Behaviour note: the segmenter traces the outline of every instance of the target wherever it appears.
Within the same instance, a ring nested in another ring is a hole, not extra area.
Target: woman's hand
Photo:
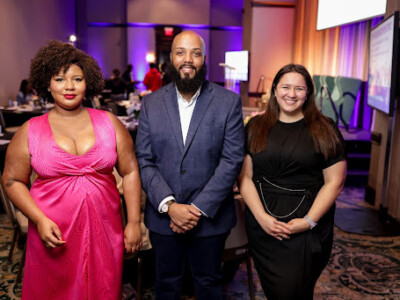
[[[267,214],[265,211],[260,198],[259,198],[257,190],[252,180],[253,176],[253,165],[251,156],[247,154],[244,159],[242,170],[239,176],[238,185],[241,194],[246,204],[259,224],[263,229],[266,233],[274,237],[279,240],[286,239],[290,239],[290,230],[287,224],[279,221],[275,218]]]
[[[140,222],[128,222],[128,223],[125,228],[124,233],[124,243],[125,249],[127,253],[133,253],[139,251],[142,245],[142,236],[141,231]]]
[[[291,234],[294,234],[306,231],[310,229],[310,224],[303,218],[295,218],[297,219],[293,219],[288,222],[287,225],[289,229]]]
[[[61,232],[58,227],[53,221],[46,217],[42,217],[37,224],[37,229],[40,237],[45,247],[51,248],[55,248],[63,245],[67,242],[62,239],[62,235]]]
[[[290,238],[290,234],[291,232],[289,229],[288,224],[287,224],[283,222],[279,221],[273,217],[266,214],[265,214],[263,218],[259,220],[258,221],[260,225],[266,233],[274,237],[279,240],[288,239]]]

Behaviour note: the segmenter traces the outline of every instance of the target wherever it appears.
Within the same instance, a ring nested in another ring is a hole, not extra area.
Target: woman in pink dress
[[[26,122],[14,136],[7,151],[3,180],[6,191],[12,201],[29,219],[29,224],[26,259],[22,295],[22,299],[121,299],[121,288],[123,252],[135,252],[141,247],[140,213],[140,202],[141,184],[132,139],[122,123],[112,114],[104,111],[84,108],[81,101],[86,97],[90,98],[100,93],[103,87],[101,70],[93,58],[69,44],[53,41],[41,48],[31,63],[30,81],[41,98],[54,103],[55,107],[49,112]],[[115,166],[123,180],[123,187],[128,216],[125,231],[122,224],[119,194],[112,171]],[[38,175],[29,192],[27,186],[33,168]]]

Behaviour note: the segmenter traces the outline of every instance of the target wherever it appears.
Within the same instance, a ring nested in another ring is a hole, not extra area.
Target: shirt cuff
[[[208,215],[195,205],[193,203],[190,205],[192,205],[198,209],[201,213],[202,215],[208,218]]]
[[[175,198],[171,195],[172,196],[168,196],[162,200],[158,207],[158,211],[161,213],[163,213],[162,210],[162,206],[167,202],[171,200],[175,201]]]

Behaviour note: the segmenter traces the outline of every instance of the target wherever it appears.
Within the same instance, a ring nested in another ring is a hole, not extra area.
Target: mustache
[[[189,67],[195,70],[196,69],[193,65],[189,64],[184,64],[180,66],[179,69],[180,70],[185,67]]]

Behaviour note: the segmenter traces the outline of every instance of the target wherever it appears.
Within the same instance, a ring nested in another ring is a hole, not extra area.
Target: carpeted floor
[[[334,246],[329,264],[324,271],[317,284],[314,299],[320,299],[335,300],[339,299],[350,300],[362,299],[366,300],[385,299],[400,299],[400,236],[380,237],[347,233],[335,227]],[[7,263],[7,257],[12,235],[12,229],[5,215],[0,215],[0,299],[20,299],[21,286],[14,283],[18,269],[21,250],[14,254],[12,265]],[[224,298],[230,300],[242,300],[249,299],[247,281],[246,263],[242,263],[233,280],[224,286]],[[337,202],[337,209],[356,206],[366,207],[363,197],[363,189],[357,188],[345,188]],[[253,273],[256,300],[265,299],[254,268]],[[152,292],[147,290],[143,298],[152,299]]]
[[[17,249],[14,253],[13,259],[10,265],[7,260],[13,234],[13,229],[6,215],[0,215],[0,300],[16,299],[20,299],[19,297],[21,293],[21,285],[15,284],[15,278],[16,280],[21,254],[21,250]]]
[[[346,232],[379,237],[388,236],[400,236],[400,222],[381,212],[381,214],[368,203],[364,201],[364,196],[365,192],[364,189],[352,187],[354,188],[347,187],[342,192],[337,201],[337,207],[335,215],[335,223],[338,228]]]

